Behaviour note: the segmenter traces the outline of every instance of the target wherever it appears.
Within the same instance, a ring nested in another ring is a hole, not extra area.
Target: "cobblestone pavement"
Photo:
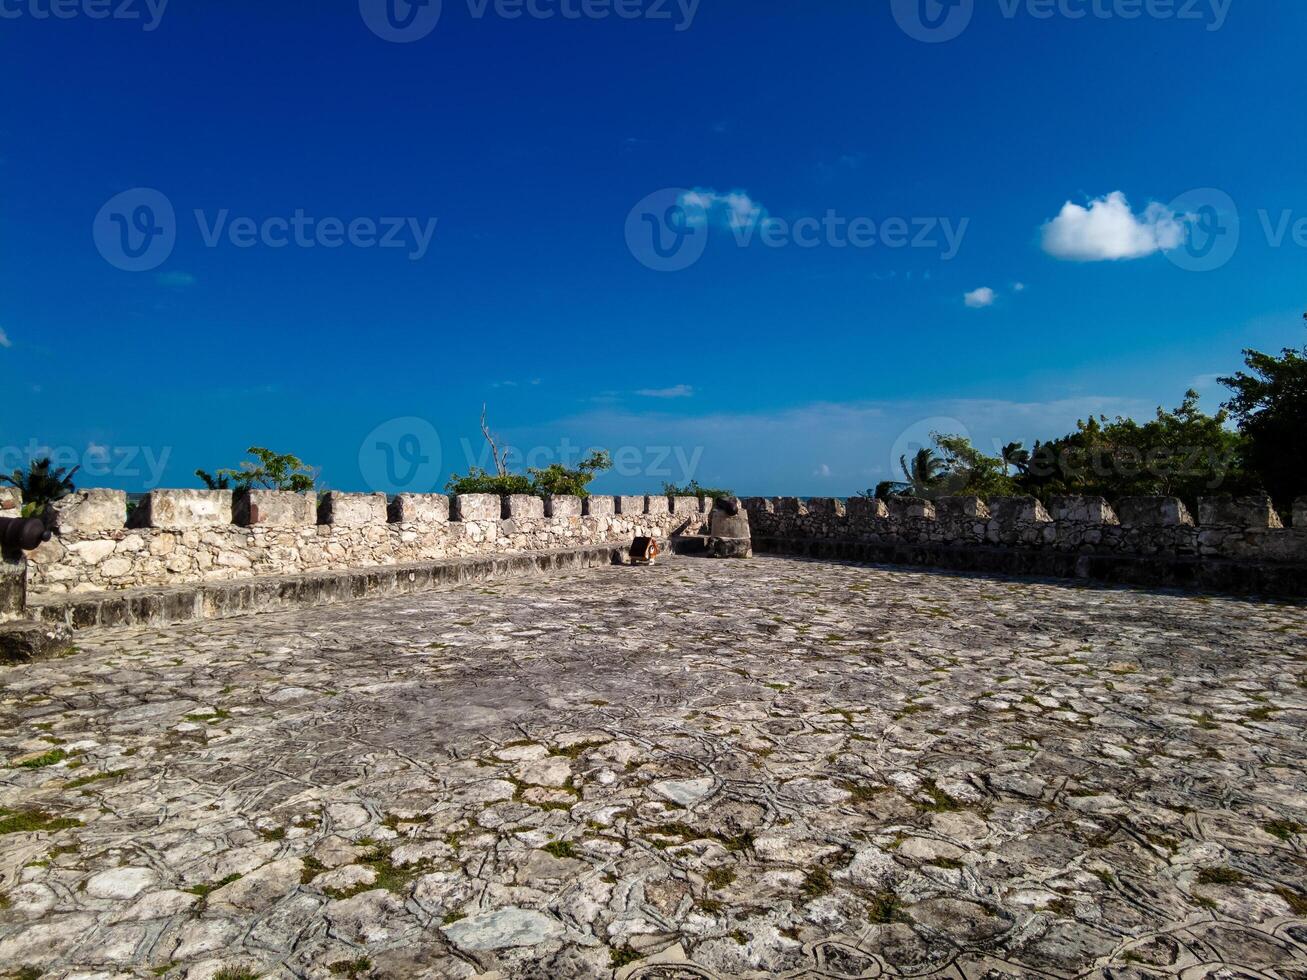
[[[75,657],[0,672],[0,968],[37,976],[551,977],[1150,976],[1307,977],[1307,607],[773,559],[728,564],[680,557],[653,568],[617,568],[155,630],[122,630],[85,637]]]

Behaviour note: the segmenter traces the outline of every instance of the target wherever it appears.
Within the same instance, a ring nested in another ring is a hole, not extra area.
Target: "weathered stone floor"
[[[259,617],[85,636],[77,656],[0,672],[0,969],[33,976],[584,977],[1116,976],[1307,977],[1307,608],[773,559],[728,564],[680,558],[651,569],[615,568]]]

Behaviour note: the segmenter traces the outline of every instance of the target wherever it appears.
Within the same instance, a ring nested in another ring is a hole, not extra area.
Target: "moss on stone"
[[[0,808],[0,835],[15,833],[50,832],[81,826],[81,821],[72,818],[56,817],[44,811],[33,810],[29,811],[13,811]]]

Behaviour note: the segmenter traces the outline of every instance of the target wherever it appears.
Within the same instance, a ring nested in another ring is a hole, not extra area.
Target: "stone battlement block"
[[[450,498],[443,494],[398,494],[390,504],[388,516],[391,522],[417,524],[442,524],[448,522],[450,515]]]
[[[888,508],[884,501],[873,497],[865,497],[860,496],[848,498],[846,511],[850,518],[865,520],[888,518],[889,514]]]
[[[670,502],[667,496],[659,495],[655,496],[651,495],[645,497],[645,512],[650,515],[666,515],[670,513]]]
[[[741,503],[748,511],[756,513],[775,513],[774,503],[770,498],[758,497],[749,497],[742,499]]]
[[[1183,502],[1179,498],[1169,497],[1132,497],[1120,499],[1116,508],[1121,524],[1127,527],[1194,526],[1194,522]]]
[[[1058,496],[1050,499],[1048,510],[1052,518],[1057,521],[1095,525],[1116,525],[1120,523],[1116,513],[1104,497],[1098,496]]]
[[[506,518],[517,519],[543,519],[545,515],[545,501],[536,495],[512,494],[503,497],[502,516]]]
[[[317,495],[313,492],[302,493],[257,489],[236,492],[233,501],[233,523],[243,526],[298,527],[316,525],[318,516]]]
[[[846,513],[845,501],[834,498],[811,498],[806,502],[809,514],[833,517],[843,517]]]
[[[1051,523],[1052,519],[1039,500],[1032,496],[995,497],[989,501],[989,508],[993,518],[1003,524],[1030,523]]]
[[[616,499],[611,496],[587,496],[582,503],[582,512],[584,516],[607,517],[615,516],[616,510]]]
[[[136,528],[145,527],[178,530],[202,527],[227,526],[232,523],[233,505],[233,490],[167,490],[157,489],[150,492],[137,506],[132,514],[130,524]]]
[[[329,491],[322,495],[318,512],[319,523],[326,525],[343,526],[363,526],[377,524],[386,524],[388,520],[388,506],[385,493],[345,493]]]
[[[1282,528],[1283,524],[1268,493],[1239,498],[1234,498],[1228,495],[1199,498],[1199,524],[1204,526],[1224,525],[1242,528]]]
[[[793,497],[780,497],[775,499],[775,505],[776,513],[780,514],[799,515],[807,514],[808,512],[805,502],[801,498]]]
[[[553,518],[561,518],[580,517],[582,513],[582,498],[572,495],[552,495],[544,501],[546,516]]]
[[[503,518],[503,504],[498,494],[461,494],[454,497],[454,519],[460,521],[497,521]]]
[[[1294,528],[1301,530],[1307,530],[1307,496],[1296,498],[1293,506],[1292,519]]]
[[[45,523],[50,529],[62,533],[119,530],[125,527],[127,522],[126,495],[123,491],[104,489],[88,489],[77,491],[50,504],[46,510]]]
[[[939,498],[936,502],[937,513],[942,519],[987,519],[991,516],[990,511],[983,499],[977,496],[952,496]]]
[[[619,496],[615,498],[617,513],[626,516],[634,516],[643,515],[646,511],[647,497],[642,496]]]
[[[887,503],[890,516],[899,520],[921,519],[932,520],[937,518],[936,506],[932,501],[921,498],[905,496],[893,496],[888,499]]]
[[[683,516],[703,513],[700,498],[688,496],[676,496],[670,498],[671,513],[679,516]]]

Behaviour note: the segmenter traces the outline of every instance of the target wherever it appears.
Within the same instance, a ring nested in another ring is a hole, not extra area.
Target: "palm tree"
[[[75,466],[70,472],[62,467],[54,468],[50,458],[31,460],[26,468],[18,468],[9,475],[0,475],[0,484],[8,484],[18,489],[23,497],[23,514],[36,516],[44,512],[47,505],[72,493],[75,489],[73,478],[80,466]]]
[[[906,456],[901,456],[900,463],[910,491],[915,496],[925,496],[938,484],[945,474],[945,463],[931,448],[923,447],[916,452],[910,465]]]
[[[207,489],[212,490],[216,490],[229,489],[231,485],[229,476],[225,472],[219,471],[215,476],[202,469],[197,469],[194,474],[205,484]]]
[[[1016,469],[1019,473],[1024,474],[1028,472],[1031,456],[1030,451],[1026,450],[1021,442],[1013,442],[1004,446],[1001,451],[1002,460],[1007,467]]]

